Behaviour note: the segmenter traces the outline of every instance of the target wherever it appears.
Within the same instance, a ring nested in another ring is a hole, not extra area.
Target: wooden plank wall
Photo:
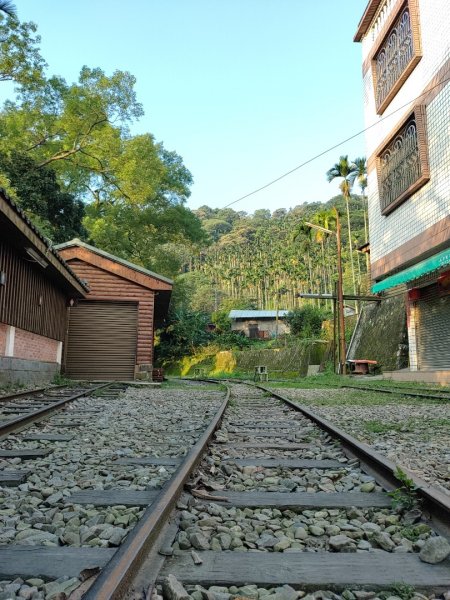
[[[34,263],[31,258],[28,260],[6,242],[0,241],[0,271],[6,272],[6,285],[0,285],[0,321],[30,332],[60,341],[64,340],[67,312],[65,294],[52,282],[46,276],[45,269]]]
[[[134,300],[139,302],[138,313],[137,364],[153,364],[153,334],[154,312],[154,292],[140,285],[80,260],[76,259],[66,260],[79,278],[88,281],[90,292],[86,299],[91,300],[99,299]]]

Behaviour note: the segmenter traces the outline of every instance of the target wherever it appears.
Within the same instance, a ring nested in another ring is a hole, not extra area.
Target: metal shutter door
[[[91,301],[80,301],[78,305],[70,309],[68,344],[66,359],[66,372],[67,376],[74,379],[129,380],[134,378],[137,338],[137,325],[138,307],[137,303],[123,302]]]
[[[418,340],[418,366],[419,370],[443,370],[450,369],[450,296],[439,296],[438,285],[432,285],[422,290],[422,298],[417,302],[418,314],[417,336]]]

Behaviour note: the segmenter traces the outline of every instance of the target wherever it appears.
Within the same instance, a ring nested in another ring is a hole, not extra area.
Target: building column
[[[13,357],[14,355],[15,332],[15,327],[10,325],[8,325],[6,333],[5,356],[9,357]]]
[[[56,361],[60,366],[62,362],[62,355],[63,343],[62,341],[58,341],[57,351],[56,356]]]
[[[409,297],[406,302],[407,308],[407,326],[408,332],[409,354],[410,371],[418,371],[417,343],[416,328],[418,316],[418,311],[417,302]]]

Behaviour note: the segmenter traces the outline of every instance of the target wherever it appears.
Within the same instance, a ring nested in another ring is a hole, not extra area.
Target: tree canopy
[[[4,103],[0,116],[0,181],[52,240],[59,242],[75,235],[118,255],[170,276],[178,272],[187,250],[206,243],[208,236],[197,217],[185,206],[194,179],[177,153],[164,147],[149,131],[132,136],[129,127],[143,115],[143,108],[136,96],[134,76],[125,70],[107,74],[99,68],[82,66],[77,81],[71,83],[58,76],[47,76],[45,62],[40,53],[36,24],[20,22],[13,12],[2,14],[0,6],[0,81],[14,80],[16,87],[15,96]]]

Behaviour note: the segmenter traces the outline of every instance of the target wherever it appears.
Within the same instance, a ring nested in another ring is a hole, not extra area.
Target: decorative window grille
[[[385,0],[380,6],[378,10],[377,15],[375,19],[371,28],[372,40],[375,40],[388,18],[391,10],[394,4],[395,0]]]
[[[377,157],[378,177],[378,182],[381,211],[383,215],[387,215],[414,193],[429,180],[429,171],[425,124],[425,107],[417,106],[385,145]]]
[[[421,46],[419,34],[417,0],[408,0],[385,26],[387,31],[383,37],[381,43],[377,45],[372,56],[372,71],[374,83],[375,98],[377,111],[380,115],[384,111],[417,64],[421,57]]]

